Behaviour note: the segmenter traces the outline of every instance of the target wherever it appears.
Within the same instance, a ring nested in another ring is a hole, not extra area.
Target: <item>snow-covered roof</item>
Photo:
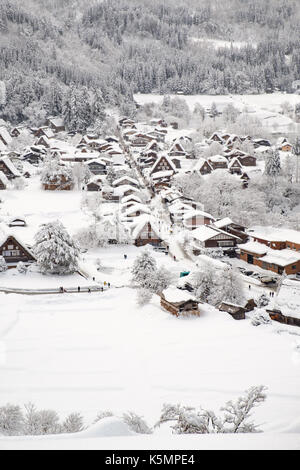
[[[240,246],[241,251],[246,250],[244,251],[249,251],[250,253],[254,253],[259,255],[263,255],[267,253],[268,249],[268,247],[261,243],[250,241]]]
[[[210,163],[204,158],[202,157],[200,158],[199,158],[193,167],[192,170],[197,171],[199,171],[205,163],[211,168],[211,167]]]
[[[273,306],[275,308],[279,308],[284,315],[289,316],[300,319],[300,282],[286,278],[282,283],[279,291],[274,299]]]
[[[182,146],[182,142],[178,139],[176,139],[172,144],[169,150],[169,152],[171,152],[175,150],[176,151],[177,151],[176,146],[179,146],[180,148],[179,152],[180,151],[184,153],[185,153],[185,149],[183,145]]]
[[[173,176],[174,173],[173,170],[165,170],[167,171],[163,171],[155,172],[154,175],[153,173],[151,177],[153,180],[162,179],[160,178],[165,178]]]
[[[146,214],[141,215],[135,218],[136,219],[132,226],[132,235],[134,239],[137,239],[142,231],[146,224],[150,223],[152,229],[158,238],[160,238],[160,231],[158,227],[157,221],[153,216]]]
[[[98,164],[102,166],[106,166],[107,164],[107,162],[100,158],[95,158],[93,159],[88,161],[83,164],[90,166],[88,165],[93,164],[95,163]]]
[[[53,126],[58,127],[64,127],[64,122],[62,118],[56,117],[54,118],[49,118],[49,121]]]
[[[215,155],[211,157],[210,156],[209,160],[215,163],[219,163],[223,162],[227,163],[227,158],[221,155]]]
[[[20,246],[21,246],[34,258],[35,258],[34,254],[29,249],[24,242],[20,241],[20,240],[15,234],[8,231],[6,227],[2,224],[1,223],[0,230],[0,246],[2,246],[6,241],[9,237],[13,237],[17,242]]]
[[[43,142],[50,147],[51,146],[51,142],[50,141],[46,135],[44,135],[40,137],[37,142],[37,145],[43,145],[41,144],[39,143],[42,142]]]
[[[5,144],[7,145],[11,143],[12,142],[12,138],[9,133],[5,127],[0,127],[0,137],[2,137],[4,141]]]
[[[128,191],[129,190],[136,192],[140,192],[139,191],[136,187],[129,185],[121,185],[121,186],[114,188],[114,194],[118,196],[123,197],[124,193]]]
[[[269,241],[288,241],[294,243],[300,244],[300,231],[284,228],[264,227],[258,226],[260,227],[255,227],[248,233],[250,237],[263,239]]]
[[[215,222],[214,221],[214,226],[216,226],[218,228],[222,228],[229,225],[233,223],[233,221],[228,217],[226,217],[222,219]]]
[[[9,181],[5,174],[1,171],[0,172],[0,180],[3,184],[6,187],[9,183]]]
[[[190,300],[194,300],[193,296],[188,292],[184,290],[176,288],[177,287],[171,287],[163,291],[163,295],[168,302],[174,303],[181,302],[185,302]]]
[[[192,237],[201,242],[204,242],[218,235],[219,234],[225,234],[228,238],[232,238],[239,239],[239,238],[222,230],[218,229],[218,228],[206,225],[202,225],[202,226],[192,231]]]
[[[127,202],[133,201],[141,203],[141,199],[137,195],[133,194],[126,196],[122,198],[121,203],[124,204],[129,203]]]
[[[2,157],[1,159],[0,157],[0,161],[2,161],[14,176],[18,177],[22,176],[20,174],[14,165],[8,157]]]
[[[213,138],[216,136],[217,137],[222,141],[224,140],[220,132],[214,132],[208,140],[214,140]]]
[[[228,166],[230,168],[237,165],[238,166],[241,168],[242,166],[238,158],[236,157],[234,158],[233,158],[230,162]]]
[[[150,214],[150,210],[146,205],[139,203],[135,203],[137,204],[132,205],[123,212],[123,215],[126,217],[132,215],[132,214],[137,212],[141,212],[145,214]]]
[[[151,169],[150,174],[154,172],[155,168],[158,166],[162,159],[165,159],[169,165],[170,167],[173,171],[175,174],[177,171],[177,170],[174,164],[170,158],[168,156],[164,155],[159,158],[158,158]]]
[[[139,182],[135,179],[129,176],[125,175],[121,177],[113,182],[113,186],[117,186],[124,181],[128,181],[133,184],[139,186]]]
[[[51,129],[48,127],[42,127],[41,129],[46,137],[49,139],[53,138],[54,137],[54,133],[53,133],[52,129]]]
[[[200,210],[196,210],[195,209],[188,211],[183,214],[183,218],[184,220],[188,219],[192,217],[196,217],[199,216],[204,218],[204,217],[208,218],[212,220],[215,220],[213,216],[210,214]]]
[[[261,259],[262,261],[270,264],[274,264],[281,267],[284,267],[297,262],[300,261],[300,254],[295,251],[288,249],[278,250],[268,249],[266,256],[262,257]]]

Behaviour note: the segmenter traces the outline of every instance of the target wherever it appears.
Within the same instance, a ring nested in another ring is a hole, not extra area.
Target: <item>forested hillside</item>
[[[176,6],[176,2],[169,0],[109,0],[90,2],[79,0],[0,0],[0,80],[5,83],[0,88],[0,110],[2,118],[15,122],[26,120],[35,121],[47,114],[63,114],[77,126],[83,127],[100,117],[106,104],[130,106],[133,91],[167,93],[172,92],[221,94],[226,93],[271,92],[276,89],[291,91],[293,82],[300,77],[300,4],[295,0],[231,0],[224,2],[217,0],[186,0],[183,6]],[[243,42],[239,47],[216,47],[200,40],[204,38]]]

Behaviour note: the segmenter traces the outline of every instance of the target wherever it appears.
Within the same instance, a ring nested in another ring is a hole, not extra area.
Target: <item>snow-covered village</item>
[[[165,84],[164,70],[159,70],[156,87],[129,86],[129,68],[115,88],[104,74],[99,83],[81,80],[70,68],[64,79],[48,78],[52,64],[37,79],[36,86],[27,79],[0,72],[0,449],[300,449],[300,79],[300,69],[295,54],[298,71],[283,83],[265,73],[264,90],[254,80],[246,86],[186,91],[183,70],[181,85]],[[26,36],[38,32],[15,0],[0,5],[4,36],[14,26]],[[189,47],[229,54],[249,52],[247,44],[221,41],[221,32],[213,44],[213,35],[193,37]],[[117,3],[103,1],[84,13],[83,25],[117,16]],[[81,11],[83,3],[78,1],[54,3],[46,14],[54,21],[53,37],[60,15],[66,15],[72,3]],[[89,49],[79,49],[80,54],[97,54],[96,38],[88,38]],[[81,20],[70,15],[69,37]],[[5,42],[0,52],[0,61],[4,60],[10,45]],[[18,21],[6,9],[11,2],[18,13]],[[55,62],[65,46],[51,53]],[[166,1],[168,16],[178,15]],[[227,4],[241,5],[241,0],[228,0]],[[152,15],[163,1],[154,2]],[[125,12],[130,1],[121,0]],[[184,46],[167,44],[177,51]],[[189,26],[195,36],[198,26]],[[137,80],[146,80],[141,70]],[[65,61],[71,60],[65,49]],[[253,55],[259,46],[252,45]]]

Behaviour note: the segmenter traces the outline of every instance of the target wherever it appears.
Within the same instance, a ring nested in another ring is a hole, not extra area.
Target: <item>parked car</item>
[[[169,253],[168,252],[168,251],[166,247],[162,246],[153,246],[153,250],[157,252]]]
[[[244,275],[248,276],[252,276],[253,275],[253,271],[246,271],[245,270]]]

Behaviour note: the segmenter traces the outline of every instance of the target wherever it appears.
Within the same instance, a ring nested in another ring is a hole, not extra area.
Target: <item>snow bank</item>
[[[135,434],[121,418],[113,417],[108,417],[102,419],[90,427],[86,430],[76,434],[73,436],[79,439],[94,438],[106,437],[110,437],[131,436]]]

